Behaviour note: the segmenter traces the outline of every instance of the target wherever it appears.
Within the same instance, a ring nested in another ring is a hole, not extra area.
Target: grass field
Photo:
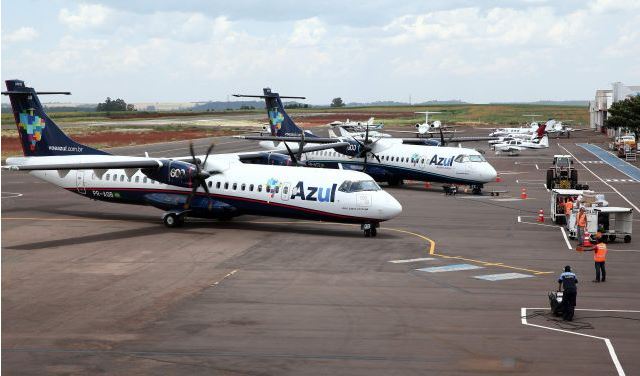
[[[536,120],[545,120],[549,118],[553,118],[564,121],[571,120],[577,125],[584,125],[589,123],[588,107],[572,106],[510,104],[482,105],[466,104],[464,105],[404,106],[395,106],[328,108],[290,109],[286,111],[293,115],[303,115],[311,113],[325,113],[344,119],[348,117],[358,120],[374,116],[382,120],[389,125],[411,125],[424,119],[423,115],[413,113],[417,111],[439,111],[443,114],[433,115],[433,119],[437,119],[449,124],[513,125],[526,123],[530,119],[521,115],[528,114],[537,114],[541,116]],[[229,115],[246,114],[254,113],[259,114],[264,113],[263,109],[246,111],[190,112],[186,111],[172,112],[114,112],[110,113],[98,112],[53,112],[49,114],[51,118],[62,123],[79,123],[93,121],[109,121],[140,119],[149,119],[179,117],[217,117]],[[7,122],[13,122],[13,114],[4,112],[1,119],[3,124]]]
[[[344,118],[350,117],[351,119],[360,120],[373,116],[382,120],[387,125],[412,125],[419,121],[424,122],[424,114],[413,114],[419,111],[438,111],[442,114],[431,115],[432,119],[440,120],[447,124],[494,125],[513,125],[522,124],[531,120],[524,114],[534,114],[541,115],[535,119],[539,121],[551,118],[564,121],[570,120],[576,125],[586,125],[589,121],[588,107],[571,106],[498,104],[496,105],[457,105],[378,107],[360,107],[309,109],[291,111],[292,114],[302,114],[306,112],[324,112],[333,113]]]

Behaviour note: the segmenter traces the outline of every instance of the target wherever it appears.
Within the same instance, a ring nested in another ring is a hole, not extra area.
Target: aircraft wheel
[[[371,235],[372,237],[376,237],[377,235],[377,229],[376,227],[372,227],[371,231]]]
[[[182,226],[183,222],[183,218],[180,216],[174,213],[168,213],[164,215],[163,220],[164,223],[166,227],[173,228]]]
[[[364,232],[364,237],[369,238],[367,237],[371,237],[372,233],[372,230],[370,229],[365,229]]]
[[[631,237],[630,235],[626,235],[624,238],[624,243],[630,243],[631,241]]]

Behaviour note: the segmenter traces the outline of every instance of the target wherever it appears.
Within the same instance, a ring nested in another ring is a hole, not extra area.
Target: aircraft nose
[[[493,166],[491,164],[487,163],[486,173],[485,174],[486,182],[490,182],[495,181],[495,180],[497,176],[497,172]]]
[[[388,220],[393,218],[399,215],[402,211],[402,205],[392,196],[388,192],[384,192],[386,196],[385,203],[383,207],[383,219]]]

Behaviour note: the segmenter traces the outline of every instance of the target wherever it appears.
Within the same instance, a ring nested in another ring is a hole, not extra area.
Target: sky
[[[592,99],[596,89],[609,88],[611,83],[618,80],[630,85],[640,85],[640,0],[547,0],[496,1],[437,0],[301,1],[287,0],[273,1],[247,0],[221,1],[189,0],[171,1],[121,0],[103,1],[39,0],[4,1],[1,5],[1,79],[19,78],[38,90],[69,90],[74,96],[58,99],[79,103],[102,102],[107,96],[124,98],[126,102],[183,102],[227,99],[231,93],[259,94],[265,86],[284,95],[306,96],[309,104],[327,104],[336,96],[349,103],[381,100],[414,101],[458,99],[478,103],[504,101],[567,100]]]

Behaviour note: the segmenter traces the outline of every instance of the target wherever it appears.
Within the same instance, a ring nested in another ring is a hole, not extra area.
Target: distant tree
[[[128,110],[126,102],[120,98],[113,100],[108,96],[104,102],[98,104],[96,110],[97,111],[109,112],[114,111],[126,111]]]
[[[293,109],[304,108],[308,108],[309,106],[308,104],[304,104],[296,102],[289,102],[284,104],[284,108],[287,109]]]
[[[252,110],[256,108],[254,106],[242,105],[240,108],[240,110]]]
[[[132,104],[127,104],[126,107],[126,111],[136,111],[135,106]]]
[[[609,128],[617,129],[621,128],[625,128],[634,133],[637,142],[640,135],[640,95],[636,95],[621,101],[616,102],[612,104],[608,111],[608,115],[604,125]]]
[[[330,105],[332,107],[344,107],[345,105],[343,101],[340,97],[338,97],[333,99]]]

